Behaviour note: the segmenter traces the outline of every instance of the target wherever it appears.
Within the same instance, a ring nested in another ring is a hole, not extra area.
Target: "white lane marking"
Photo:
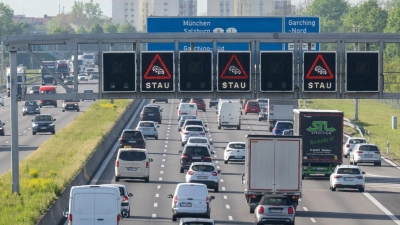
[[[160,174],[163,174],[163,171],[160,171]]]
[[[162,179],[162,177],[159,177],[160,182]]]
[[[229,221],[230,220],[233,220],[233,217],[232,216],[228,216]]]
[[[223,198],[226,199],[227,199],[227,196],[224,195]]]
[[[7,143],[9,143],[9,141],[4,142]]]
[[[383,161],[384,160],[389,164],[398,169],[400,169],[400,166],[399,166],[390,160],[385,157],[382,157]]]
[[[164,149],[164,153],[165,152],[168,150]]]
[[[159,196],[158,192],[155,196],[157,199]]]
[[[167,132],[167,137],[169,135]]]
[[[161,167],[164,167],[164,165],[161,165]]]
[[[27,131],[22,131],[25,132]]]
[[[316,223],[316,220],[314,218],[310,218],[310,220],[314,223]]]
[[[158,205],[158,203],[154,203],[154,207],[157,207]]]
[[[363,192],[364,195],[373,203],[387,215],[389,216],[389,218],[393,220],[396,224],[400,225],[400,220],[395,216],[379,202],[371,195],[367,192]]]
[[[224,180],[222,179],[220,179],[220,182],[224,182]]]
[[[152,218],[156,218],[156,214],[152,214]]]
[[[168,144],[168,141],[165,141],[166,144]]]
[[[165,161],[165,159],[162,159],[162,161]]]
[[[161,187],[161,185],[159,185],[158,184],[157,189],[160,189]]]
[[[170,127],[171,125],[169,123],[168,127]],[[170,128],[168,128],[168,129],[169,129]]]
[[[166,148],[169,146],[167,145],[163,146]]]
[[[309,210],[305,207],[303,207],[304,211],[308,211]]]
[[[163,154],[164,158],[166,155],[167,154]]]
[[[216,161],[217,164],[219,161]]]
[[[226,205],[226,209],[230,209],[230,206],[228,205]]]
[[[217,169],[220,169],[220,166],[217,166]]]
[[[221,187],[221,190],[225,190],[225,187]]]
[[[298,200],[299,201],[301,201],[300,197]]]
[[[214,157],[217,157],[217,155],[214,155]]]
[[[17,134],[20,136],[22,134]]]
[[[169,130],[170,128],[171,127],[166,128]]]

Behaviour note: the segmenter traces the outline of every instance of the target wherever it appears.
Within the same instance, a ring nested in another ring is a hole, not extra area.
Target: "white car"
[[[182,146],[186,146],[185,145],[190,137],[206,137],[206,132],[202,126],[196,125],[190,125],[181,130],[181,138]]]
[[[126,217],[130,217],[130,203],[129,198],[133,196],[133,194],[128,192],[125,185],[119,184],[103,184],[100,186],[111,186],[118,187],[120,191],[121,208],[121,212],[123,212],[125,209],[127,214]],[[120,214],[123,215],[123,213]]]
[[[157,140],[158,138],[158,131],[159,125],[156,125],[154,121],[139,121],[138,125],[136,126],[136,130],[140,130],[142,132],[143,136],[148,137],[148,136],[153,137]]]
[[[89,77],[87,73],[81,73],[79,74],[78,75],[78,81],[88,81],[88,77]]]
[[[227,146],[222,148],[224,151],[224,163],[227,164],[228,164],[229,161],[234,162],[244,162],[245,160],[245,142],[229,142]]]
[[[338,188],[344,188],[357,189],[361,192],[363,192],[365,188],[365,179],[363,175],[366,172],[362,172],[360,168],[358,166],[352,165],[338,165],[330,176],[330,191],[334,191]]]
[[[214,192],[218,192],[219,188],[219,172],[221,171],[217,171],[213,163],[211,162],[193,162],[187,172],[185,177],[185,181],[188,183],[198,183],[205,184],[209,190],[213,188]]]
[[[3,106],[4,106],[4,99],[0,93],[0,105]]]
[[[196,119],[198,118],[197,115],[182,115],[180,118],[179,122],[178,123],[178,131],[181,131],[181,129],[183,125],[184,124],[186,119]]]
[[[361,144],[356,144],[353,149],[350,153],[350,164],[356,165],[359,163],[372,163],[376,166],[381,166],[381,156],[379,148],[374,144],[368,144],[365,143]]]
[[[348,138],[346,142],[344,143],[343,148],[343,155],[346,159],[350,154],[350,153],[356,144],[363,143],[367,143],[365,138]]]
[[[207,146],[210,153],[211,154],[213,146],[212,147],[213,143],[209,141],[207,137],[190,137],[187,142],[189,144],[203,144]]]

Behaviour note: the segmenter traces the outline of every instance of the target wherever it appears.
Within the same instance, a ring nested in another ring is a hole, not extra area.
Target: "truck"
[[[296,109],[294,111],[293,135],[301,135],[303,138],[302,173],[302,180],[307,176],[314,175],[323,175],[328,178],[337,165],[342,164],[343,157],[342,156],[343,132],[343,112],[336,110],[320,110]]]
[[[279,121],[293,121],[293,109],[298,109],[298,100],[296,99],[270,99],[269,102],[269,108],[268,113],[267,120],[269,124],[269,131],[272,132],[276,122]]]
[[[69,76],[69,66],[66,60],[57,60],[56,63],[55,71],[57,76],[62,80]]]
[[[294,208],[297,207],[299,198],[302,196],[302,182],[301,178],[302,170],[302,136],[286,136],[264,135],[254,135],[246,135],[246,150],[244,172],[242,175],[242,182],[245,186],[244,194],[251,213],[253,213],[263,195],[284,195],[289,197]]]
[[[24,84],[26,80],[26,74],[27,70],[25,66],[20,65],[20,66],[17,67],[17,94],[20,96],[22,96],[22,94],[26,94],[27,92],[27,86]],[[11,89],[10,91],[11,85],[11,71],[9,67],[6,68],[7,85],[6,83],[7,93],[7,97],[11,97],[10,96]]]
[[[42,85],[51,84],[57,85],[57,81],[42,67],[41,66],[40,73],[41,71],[42,81]],[[56,72],[55,70],[56,66],[56,62],[54,61],[43,61],[43,62],[48,68],[49,69],[54,73]]]

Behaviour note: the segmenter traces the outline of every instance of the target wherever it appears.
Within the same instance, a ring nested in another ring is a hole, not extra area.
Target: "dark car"
[[[190,103],[196,103],[198,110],[203,110],[204,113],[206,110],[206,104],[202,98],[192,98],[190,101]]]
[[[162,122],[162,115],[159,107],[155,106],[145,105],[147,106],[144,106],[141,113],[140,118],[141,121],[151,121],[158,122],[160,125]]]
[[[29,88],[29,93],[32,94],[39,94],[40,85],[34,85],[32,86],[31,86],[30,90]]]
[[[99,79],[99,74],[95,73],[91,73],[89,76],[90,81],[91,80],[95,79]]]
[[[4,136],[5,135],[4,126],[6,124],[1,121],[0,122],[0,136]]]
[[[153,103],[158,102],[163,102],[168,103],[168,99],[166,98],[157,98],[153,100]]]
[[[191,99],[189,98],[182,98],[180,102],[183,103],[189,103]]]
[[[185,145],[185,147],[183,151],[179,151],[180,154],[181,152],[180,162],[181,166],[180,167],[180,173],[184,173],[184,170],[189,168],[193,161],[194,162],[210,162],[212,161],[211,156],[207,146],[202,144],[190,144],[190,143]],[[211,152],[212,155],[214,153],[212,152]]]
[[[219,101],[220,100],[216,98],[212,98],[211,100],[210,98],[209,105],[210,109],[212,106],[217,106]]]
[[[22,107],[22,115],[24,116],[28,114],[40,114],[40,108],[38,104],[37,105],[37,101],[31,100],[33,101],[26,101]]]
[[[272,132],[273,132],[274,135],[283,135],[283,131],[287,130],[291,130],[293,127],[293,122],[289,121],[277,121],[274,127]]]
[[[80,110],[79,105],[77,101],[69,100],[64,100],[62,104],[62,112],[66,112],[64,111],[69,110],[75,111],[75,109],[78,113]]]
[[[32,134],[35,135],[38,133],[51,132],[49,133],[55,134],[55,123],[56,119],[54,119],[52,115],[48,114],[38,114],[40,115],[36,115],[34,119],[32,119]]]
[[[122,148],[126,147],[137,148],[146,148],[146,142],[144,137],[141,131],[140,130],[128,129],[124,129],[120,137],[119,142],[119,147]]]

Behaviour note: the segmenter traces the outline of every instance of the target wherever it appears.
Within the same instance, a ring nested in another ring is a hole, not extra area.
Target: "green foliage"
[[[348,27],[359,26],[360,28],[360,32],[383,32],[386,26],[388,15],[387,11],[386,11],[379,6],[376,0],[369,0],[364,2],[359,6],[355,6],[350,9],[349,13],[347,13],[344,19],[344,26]]]
[[[27,34],[29,30],[30,26],[29,24],[25,22],[21,23],[15,23],[12,21],[13,15],[13,11],[10,7],[10,6],[0,2],[0,36],[12,35],[16,35]]]
[[[76,31],[76,33],[81,34],[88,33],[88,31],[82,26],[80,26]]]
[[[350,6],[346,0],[317,0],[319,1],[314,1],[304,10],[304,15],[315,16],[321,16],[321,27],[329,28],[331,32],[337,32],[339,27],[341,27],[343,22],[342,18],[348,11]]]
[[[103,27],[104,33],[117,33],[118,31],[119,24],[114,24],[110,22],[106,22]]]
[[[89,32],[90,33],[103,33],[103,28],[97,23],[96,23],[90,27]]]
[[[84,10],[86,14],[89,18],[96,17],[100,17],[102,14],[103,13],[100,8],[100,5],[97,3],[95,3],[94,5],[93,0],[90,0],[90,2],[84,4]]]
[[[118,27],[118,33],[131,33],[136,32],[136,28],[130,23],[127,22],[121,26]]]

